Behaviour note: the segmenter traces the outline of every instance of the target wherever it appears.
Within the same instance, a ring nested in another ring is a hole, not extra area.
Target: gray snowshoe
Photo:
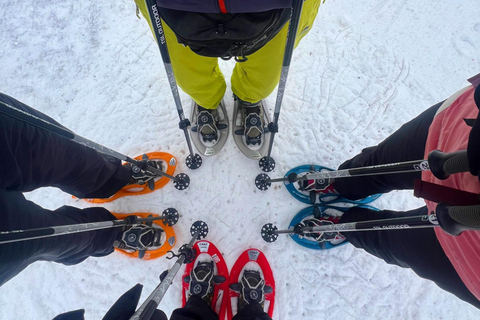
[[[218,153],[223,147],[229,134],[228,125],[229,121],[223,99],[217,109],[211,110],[203,108],[193,101],[191,107],[191,113],[192,125],[190,128],[192,141],[199,152],[203,155],[208,156],[212,156]]]

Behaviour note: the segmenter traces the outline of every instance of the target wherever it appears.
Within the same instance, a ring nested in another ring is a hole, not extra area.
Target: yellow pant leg
[[[191,96],[196,103],[207,109],[214,109],[219,105],[226,91],[226,84],[222,73],[219,67],[217,58],[204,57],[196,54],[186,47],[178,43],[175,35],[171,29],[162,21],[171,61],[172,66],[177,83],[184,92]],[[135,0],[135,2],[153,31],[147,8],[144,0]]]
[[[288,30],[288,22],[284,27],[275,37],[259,50],[253,54],[248,56],[247,62],[236,63],[231,80],[233,93],[242,100],[249,102],[257,102],[269,96],[275,88],[279,81],[283,60],[286,38]],[[312,27],[320,5],[320,0],[308,0],[304,2],[296,38],[295,48],[300,41],[309,31]]]

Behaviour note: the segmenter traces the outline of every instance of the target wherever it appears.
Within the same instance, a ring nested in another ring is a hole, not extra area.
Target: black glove
[[[469,137],[467,149],[467,155],[469,164],[469,168],[472,175],[479,176],[480,170],[480,112],[476,120],[473,124]],[[474,95],[474,99],[477,106],[480,110],[480,86],[478,86],[475,91]]]
[[[142,290],[143,286],[141,284],[137,284],[132,288],[121,296],[110,309],[107,313],[102,320],[128,320],[135,313]],[[157,309],[148,320],[166,320],[168,319],[164,312]]]

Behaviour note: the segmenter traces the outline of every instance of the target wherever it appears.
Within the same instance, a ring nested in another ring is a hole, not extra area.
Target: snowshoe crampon
[[[345,198],[339,194],[335,193],[323,193],[312,190],[308,191],[299,190],[299,186],[297,182],[293,183],[284,182],[288,192],[298,200],[304,203],[309,204],[319,204],[321,205],[338,203],[365,204],[369,203],[379,198],[382,194],[377,194],[369,196],[363,199],[357,200],[351,200]],[[310,172],[331,171],[335,171],[330,168],[317,165],[303,165],[294,168],[288,171],[284,176],[287,177],[293,173],[297,174],[299,177]]]
[[[328,224],[336,224],[343,213],[353,206],[345,207],[322,205],[310,206],[298,212],[290,222],[289,229],[293,229],[300,224],[302,226],[318,226]],[[290,236],[297,244],[310,249],[319,250],[323,250],[335,248],[348,243],[344,236],[336,232],[313,233],[303,234],[305,235],[300,235],[292,233]],[[360,205],[360,207],[366,208],[377,211],[379,210],[371,206],[364,205]]]
[[[151,222],[159,226],[163,230],[162,235],[161,243],[160,247],[153,250],[147,250],[141,255],[143,255],[142,259],[149,260],[156,259],[166,254],[175,245],[176,239],[173,227],[167,225],[161,220],[155,220]],[[152,216],[156,217],[159,215],[149,213],[139,212],[131,214],[122,214],[111,212],[117,219],[124,219],[128,217],[134,215],[141,218],[147,218]],[[116,251],[126,255],[133,258],[139,258],[139,251],[132,251],[115,248]]]
[[[212,242],[204,240],[196,242],[193,247],[196,253],[195,260],[187,264],[182,279],[182,306],[185,305],[189,295],[189,288],[192,278],[192,271],[201,263],[208,263],[212,264],[214,269],[213,284],[213,293],[210,308],[219,315],[219,319],[225,319],[227,304],[228,280],[228,269],[222,255]],[[202,286],[198,285],[198,292]],[[196,290],[196,288],[192,288],[192,290]]]
[[[154,179],[154,190],[150,189],[147,184],[140,185],[138,184],[130,184],[124,187],[108,199],[83,199],[92,203],[103,203],[110,202],[122,197],[127,196],[147,194],[152,192],[165,186],[170,180],[169,178],[165,177],[159,177]],[[169,175],[173,175],[177,164],[177,159],[172,155],[168,153],[162,152],[152,152],[146,154],[149,160],[161,160],[163,168],[166,168],[164,172]],[[136,160],[143,160],[143,154],[134,158]]]
[[[243,252],[237,260],[231,270],[229,284],[229,301],[227,305],[227,319],[231,320],[238,313],[239,300],[242,288],[242,278],[245,272],[258,274],[265,281],[259,285],[263,285],[264,300],[262,301],[264,311],[272,317],[274,308],[275,296],[275,283],[272,271],[267,259],[263,253],[260,250],[251,248]],[[257,298],[257,293],[253,289],[250,293],[250,298]]]

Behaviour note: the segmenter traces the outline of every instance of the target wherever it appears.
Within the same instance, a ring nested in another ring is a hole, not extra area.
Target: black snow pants
[[[122,166],[120,161],[47,131],[0,113],[0,232],[5,231],[110,220],[116,219],[108,210],[98,207],[81,210],[73,207],[65,206],[53,211],[45,209],[26,199],[22,193],[46,186],[55,187],[80,198],[103,198],[110,197],[129,182],[131,177],[130,170]],[[80,263],[90,256],[105,256],[114,251],[113,243],[120,232],[119,228],[115,228],[5,244],[0,244],[0,286],[26,268],[29,264],[39,260],[52,261],[69,265]],[[49,117],[6,95],[0,93],[0,108],[6,108],[10,105],[53,123],[60,125]]]
[[[480,302],[468,289],[462,281],[440,245],[433,229],[423,229],[351,232],[343,233],[351,244],[366,251],[390,264],[412,269],[420,277],[433,281],[441,288],[453,294],[480,309]],[[364,149],[361,153],[342,164],[338,169],[343,169],[423,159],[428,132],[436,112],[442,103],[438,103],[404,125],[377,146]],[[378,193],[387,193],[393,190],[414,190],[414,180],[421,179],[421,172],[399,174],[382,175],[340,179],[335,181],[335,187],[338,192],[349,199],[358,199]],[[428,211],[426,206],[405,212],[399,212],[384,210],[379,212],[363,208],[355,207],[346,211],[339,221],[341,223],[411,216],[426,215]]]
[[[174,310],[169,320],[218,320],[219,316],[200,298],[193,296],[189,298],[189,299],[184,307]],[[247,306],[238,312],[231,320],[271,320],[270,316],[264,312],[260,304],[252,304]]]

